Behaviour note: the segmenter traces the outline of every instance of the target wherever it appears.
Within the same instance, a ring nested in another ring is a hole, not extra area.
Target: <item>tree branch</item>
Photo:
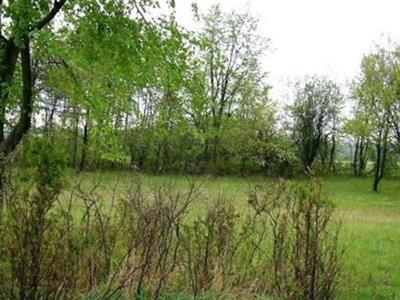
[[[32,31],[35,30],[39,30],[46,26],[47,24],[51,22],[61,9],[67,1],[68,0],[55,0],[53,6],[53,7],[46,16],[45,16],[40,20],[33,24],[30,30]]]
[[[33,94],[32,89],[33,83],[30,50],[30,45],[29,38],[25,37],[24,40],[24,46],[21,50],[21,58],[22,80],[23,84],[22,91],[22,98],[20,110],[20,117],[18,122],[13,128],[11,132],[3,142],[0,147],[3,154],[7,155],[14,150],[22,138],[29,129],[31,125],[31,118],[33,106]]]
[[[3,5],[3,0],[0,0],[0,39],[5,39],[2,34],[3,34],[3,13],[2,9]]]
[[[6,42],[0,44],[0,50],[1,54],[0,61],[0,143],[3,142],[4,138],[5,113],[9,91],[8,87],[10,86],[13,80],[19,53],[19,50],[15,44],[13,39],[11,39]]]

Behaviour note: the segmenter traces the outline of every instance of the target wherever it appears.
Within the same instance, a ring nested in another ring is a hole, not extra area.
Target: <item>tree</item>
[[[400,149],[400,57],[399,46],[397,45],[394,50],[390,51],[389,56],[390,56],[391,70],[391,83],[393,90],[393,100],[391,104],[389,112],[390,118],[391,127],[393,132],[393,136],[396,146],[398,152]]]
[[[392,54],[384,49],[378,49],[378,52],[364,56],[361,65],[361,75],[358,83],[355,88],[354,93],[360,107],[362,107],[363,114],[358,115],[364,118],[367,116],[370,128],[371,140],[375,147],[375,162],[373,188],[374,191],[378,191],[379,184],[383,177],[390,144],[391,122],[391,118],[393,109],[393,105],[396,98],[396,89],[397,89],[393,75],[393,71],[395,67]]]
[[[159,3],[155,1],[104,1],[82,2],[78,11],[74,10],[68,12],[67,23],[57,34],[57,38],[63,42],[61,46],[55,47],[46,53],[48,66],[49,80],[47,84],[55,91],[65,96],[67,100],[67,125],[73,127],[74,153],[81,152],[73,157],[74,165],[81,172],[87,165],[112,164],[122,164],[128,161],[129,157],[123,132],[128,130],[130,124],[135,122],[135,110],[141,100],[141,90],[150,89],[159,90],[166,81],[175,82],[184,66],[178,65],[177,61],[185,60],[185,47],[182,41],[182,34],[175,21],[167,17],[149,21],[144,14],[145,6]]]
[[[362,107],[357,106],[354,118],[347,121],[344,128],[344,132],[348,134],[354,138],[354,145],[355,143],[353,158],[353,174],[356,176],[364,176],[367,164],[368,158],[368,154],[370,147],[371,142],[370,137],[372,130],[370,123],[370,119],[368,114],[363,111]]]
[[[339,113],[342,100],[342,95],[339,87],[333,81],[323,78],[313,77],[302,85],[298,85],[294,104],[290,108],[293,121],[292,133],[295,142],[299,157],[305,170],[308,172],[312,170],[313,164],[319,152],[322,142],[330,136],[333,136],[333,142],[335,142],[332,128],[336,128],[337,118]]]
[[[37,32],[41,30],[52,21],[64,6],[67,0],[56,0],[49,10],[49,1],[33,1],[33,3],[22,1],[6,1],[0,5],[0,75],[0,101],[1,105],[0,138],[0,150],[3,158],[13,151],[24,135],[30,128],[33,103],[33,86],[31,52],[31,44]],[[9,105],[11,96],[10,91],[13,85],[19,85],[14,81],[19,55],[20,62],[21,77],[17,79],[21,81],[22,88],[21,99],[19,100],[20,114],[19,120],[10,130],[9,134],[5,137],[5,125],[8,124],[6,111]]]
[[[210,160],[215,171],[221,149],[221,141],[229,119],[233,117],[236,110],[241,107],[249,89],[255,92],[265,90],[263,84],[266,75],[261,72],[260,58],[267,46],[267,40],[257,34],[257,20],[248,14],[235,12],[224,14],[218,5],[214,5],[207,15],[203,16],[204,27],[200,37],[203,47],[200,54],[204,66],[205,92],[203,96],[202,112],[206,117],[206,125],[202,124],[202,128],[206,128],[205,147],[204,151],[206,160]],[[252,101],[258,101],[254,97]]]
[[[55,0],[51,6],[49,1],[38,0],[32,1],[6,1],[0,1],[0,173],[0,187],[1,191],[0,201],[2,206],[3,199],[4,165],[6,157],[13,151],[30,128],[31,124],[33,105],[33,85],[34,87],[33,77],[31,52],[32,42],[37,36],[38,32],[43,30],[56,16],[60,11],[68,0]],[[14,104],[12,100],[16,95],[11,91],[17,87],[21,87],[21,92],[16,94],[19,99],[16,101],[19,108],[19,118],[16,123],[12,123],[7,113],[10,108]],[[9,129],[9,134],[5,134],[6,125]],[[16,72],[20,72],[20,76],[16,76]]]

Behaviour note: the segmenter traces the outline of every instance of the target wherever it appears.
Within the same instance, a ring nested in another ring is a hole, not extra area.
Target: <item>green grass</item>
[[[382,182],[380,193],[372,192],[372,182],[370,178],[336,177],[328,177],[323,180],[323,191],[337,204],[337,216],[342,222],[342,242],[346,249],[344,269],[340,285],[340,292],[339,299],[400,299],[400,180],[392,179],[387,179]],[[222,195],[228,201],[232,201],[239,210],[243,210],[247,205],[247,192],[252,185],[265,183],[268,179],[261,177],[222,177],[200,176],[194,178],[201,187],[201,191],[196,200],[196,213],[201,214],[203,208],[208,206],[217,198]],[[109,173],[89,173],[82,175],[86,184],[101,181],[103,192],[108,192],[119,177],[119,183],[117,190],[123,189],[139,178],[131,173]],[[141,175],[140,177],[145,187],[150,188],[154,186],[165,185],[177,190],[184,190],[187,185],[187,178],[180,176],[163,176]]]

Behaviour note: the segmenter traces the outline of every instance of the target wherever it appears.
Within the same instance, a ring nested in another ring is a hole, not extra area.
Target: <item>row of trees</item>
[[[259,62],[268,45],[268,41],[257,35],[257,20],[247,14],[223,13],[217,5],[206,15],[200,17],[204,29],[199,33],[187,32],[178,26],[173,18],[167,17],[150,23],[142,11],[139,18],[126,18],[127,12],[125,7],[111,4],[108,10],[102,10],[100,5],[92,3],[84,12],[85,18],[70,16],[76,30],[55,31],[55,39],[63,41],[53,48],[36,49],[37,73],[36,85],[41,92],[37,94],[36,127],[37,132],[48,132],[69,151],[69,163],[80,171],[87,168],[124,166],[152,172],[211,172],[216,173],[236,171],[258,170],[264,159],[270,136],[274,134],[275,108],[268,96],[268,87]]]
[[[351,94],[346,100],[341,93],[339,87],[333,82],[319,78],[314,78],[302,86],[297,93],[294,105],[291,110],[293,118],[293,133],[299,156],[306,170],[311,170],[314,162],[317,158],[320,164],[329,171],[335,171],[335,158],[338,136],[341,142],[342,150],[346,151],[345,145],[350,144],[353,152],[341,157],[342,162],[350,158],[354,176],[363,176],[373,173],[373,190],[378,192],[379,184],[389,167],[398,169],[398,154],[400,138],[400,116],[399,112],[400,104],[400,62],[397,47],[393,47],[392,51],[380,47],[373,53],[363,56],[360,73],[350,86]],[[352,115],[349,119],[343,117],[341,111],[345,100],[352,101],[354,106]]]
[[[225,13],[216,5],[205,15],[196,15],[202,26],[201,32],[189,32],[176,23],[173,13],[174,1],[166,3],[171,13],[158,17],[154,10],[162,4],[157,1],[59,0],[54,1],[0,1],[0,97],[1,102],[0,147],[3,159],[9,157],[33,123],[32,134],[47,134],[66,151],[68,164],[79,171],[89,168],[128,167],[151,172],[205,172],[218,173],[263,171],[270,175],[280,176],[308,172],[338,172],[343,164],[351,165],[355,176],[363,176],[373,171],[376,191],[390,161],[395,162],[400,140],[399,59],[397,51],[380,50],[363,58],[360,75],[351,86],[351,97],[344,97],[339,85],[325,77],[310,77],[296,85],[293,104],[285,107],[285,118],[279,114],[276,103],[270,99],[267,78],[261,67],[261,60],[270,42],[257,34],[257,20],[248,14],[235,12]],[[355,102],[353,117],[345,120],[342,111],[345,101]],[[16,157],[22,162],[28,152],[21,146]]]

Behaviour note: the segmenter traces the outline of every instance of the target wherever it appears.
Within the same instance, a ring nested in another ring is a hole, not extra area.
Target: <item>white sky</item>
[[[205,12],[213,3],[220,3],[224,10],[236,9],[242,11],[249,11],[256,17],[260,18],[259,33],[264,36],[271,39],[272,51],[267,52],[263,60],[264,68],[269,74],[269,82],[274,88],[272,92],[273,97],[282,99],[286,94],[286,83],[289,79],[293,79],[307,75],[322,74],[343,83],[350,80],[357,74],[362,55],[372,50],[374,45],[386,40],[388,36],[394,41],[400,41],[400,0],[196,0],[201,12]],[[194,0],[176,0],[176,8],[177,20],[184,26],[193,30],[197,28],[191,10],[191,4]]]

